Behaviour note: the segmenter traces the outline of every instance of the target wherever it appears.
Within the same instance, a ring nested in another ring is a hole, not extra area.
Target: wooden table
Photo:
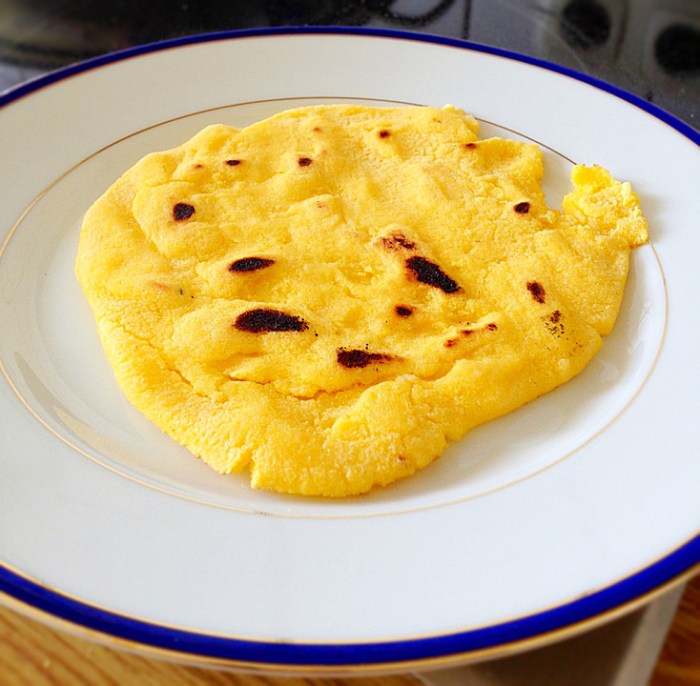
[[[241,674],[190,667],[147,658],[105,647],[55,630],[0,606],[0,686],[279,686],[418,686],[422,683],[412,675],[346,679],[290,678]],[[700,686],[700,575],[688,584],[650,686]]]

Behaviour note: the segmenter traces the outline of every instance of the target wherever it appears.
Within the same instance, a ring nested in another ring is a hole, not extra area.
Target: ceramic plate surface
[[[457,41],[383,31],[245,31],[196,37],[128,50],[60,71],[0,96],[0,176],[3,180],[3,212],[0,221],[0,429],[0,599],[77,630],[198,661],[283,670],[360,671],[463,661],[593,623],[689,573],[700,560],[700,423],[696,419],[700,370],[697,189],[700,170],[697,134],[687,126],[627,93],[535,60]],[[498,135],[536,141],[545,151],[547,197],[554,207],[568,191],[571,163],[598,163],[634,185],[651,226],[651,243],[635,251],[623,307],[614,331],[583,375],[515,413],[473,431],[431,467],[406,481],[361,497],[334,501],[294,498],[250,490],[246,475],[218,477],[139,415],[121,396],[101,349],[92,318],[72,272],[82,214],[117,177],[147,152],[177,146],[209,123],[245,125],[292,106],[332,102],[456,105],[480,119],[483,137]]]

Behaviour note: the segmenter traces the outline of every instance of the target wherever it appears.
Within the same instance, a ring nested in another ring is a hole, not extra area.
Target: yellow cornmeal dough
[[[250,470],[252,486],[288,493],[330,496],[359,494],[409,475],[435,460],[445,448],[475,426],[513,410],[572,378],[588,363],[615,322],[627,277],[630,249],[647,241],[647,227],[634,192],[598,167],[573,167],[573,191],[563,199],[562,212],[547,208],[541,188],[543,161],[538,146],[511,140],[479,140],[477,120],[452,107],[371,108],[352,104],[293,109],[240,130],[221,125],[209,126],[179,148],[146,156],[125,174],[94,204],[85,217],[77,260],[77,276],[94,313],[104,347],[123,392],[145,416],[221,474]]]

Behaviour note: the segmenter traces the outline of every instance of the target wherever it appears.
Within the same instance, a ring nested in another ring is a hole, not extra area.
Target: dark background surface
[[[700,0],[261,0],[242,2],[223,0],[0,0],[0,91],[41,74],[81,60],[115,50],[174,37],[221,30],[289,26],[350,26],[400,29],[469,40],[542,58],[602,79],[645,98],[695,127],[700,129]]]

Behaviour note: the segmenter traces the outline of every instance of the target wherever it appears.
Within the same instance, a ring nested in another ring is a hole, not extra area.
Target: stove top
[[[539,57],[602,79],[653,102],[696,128],[700,128],[700,2],[696,0],[260,0],[243,3],[223,3],[215,0],[114,0],[108,4],[95,0],[1,0],[0,5],[0,91],[52,69],[118,49],[169,38],[219,30],[281,26],[360,26],[399,29],[470,40]]]

